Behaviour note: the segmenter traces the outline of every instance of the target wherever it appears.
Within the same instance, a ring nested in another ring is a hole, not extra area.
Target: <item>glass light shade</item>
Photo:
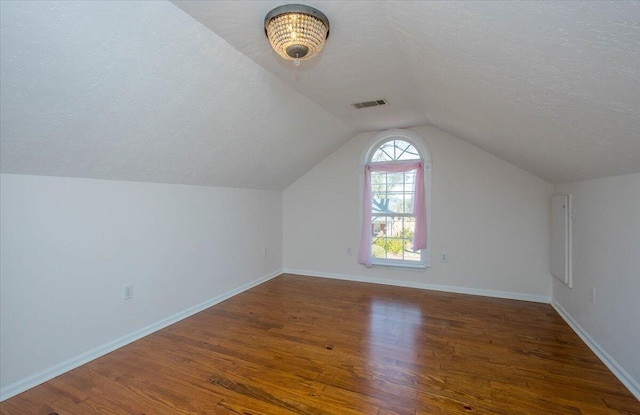
[[[325,15],[312,7],[301,5],[285,5],[272,10],[265,18],[265,32],[274,50],[285,59],[297,61],[310,59],[318,54],[322,49],[329,34],[329,22]]]

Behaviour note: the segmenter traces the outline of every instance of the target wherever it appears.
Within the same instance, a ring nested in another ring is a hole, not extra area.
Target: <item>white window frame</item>
[[[360,195],[359,199],[361,207],[363,205],[364,185],[364,167],[371,162],[371,158],[380,145],[388,141],[395,139],[406,141],[413,145],[418,152],[424,164],[424,177],[426,214],[427,240],[427,247],[421,251],[421,260],[417,261],[395,260],[383,258],[372,258],[372,267],[384,267],[418,269],[423,269],[431,267],[432,240],[431,235],[431,159],[430,152],[423,138],[415,132],[405,129],[389,129],[377,133],[368,140],[366,147],[361,156],[359,171]],[[362,213],[360,213],[360,224],[363,222]]]

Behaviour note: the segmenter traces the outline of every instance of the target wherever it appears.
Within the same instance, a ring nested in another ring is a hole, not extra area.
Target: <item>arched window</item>
[[[430,200],[430,162],[428,151],[421,138],[410,130],[387,130],[375,135],[372,139],[364,160],[363,177],[363,204],[361,242],[358,261],[366,266],[379,265],[423,268],[430,265],[430,246],[428,235],[429,216],[427,211]]]

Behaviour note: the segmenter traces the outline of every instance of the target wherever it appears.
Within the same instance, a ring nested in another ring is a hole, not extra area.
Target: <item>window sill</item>
[[[428,268],[432,265],[427,262],[408,262],[384,260],[374,260],[371,265],[374,267],[392,268],[403,269],[424,269]]]

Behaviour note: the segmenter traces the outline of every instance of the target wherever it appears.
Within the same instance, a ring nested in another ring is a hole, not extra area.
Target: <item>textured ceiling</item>
[[[431,124],[480,147],[552,183],[582,180],[640,171],[640,2],[552,1],[545,2],[463,1],[451,2],[417,1],[306,1],[324,12],[331,20],[331,33],[326,46],[320,56],[298,68],[280,58],[267,47],[262,25],[265,14],[283,1],[192,1],[174,0],[175,4],[208,27],[248,57],[358,131]],[[364,110],[353,110],[350,103],[387,97],[391,105]]]
[[[283,1],[90,1],[2,1],[0,5],[0,162],[1,172],[271,189],[283,189],[358,131],[432,124],[554,184],[640,171],[640,2],[533,2],[308,1],[329,16],[332,31],[322,54],[297,68],[278,57],[269,47],[262,27],[265,14]],[[386,97],[388,105],[355,111],[350,103]]]
[[[0,1],[0,8],[0,110],[1,163],[2,173],[12,173],[282,190],[354,134],[353,129],[265,70],[169,2],[113,2],[109,1],[59,2]]]

